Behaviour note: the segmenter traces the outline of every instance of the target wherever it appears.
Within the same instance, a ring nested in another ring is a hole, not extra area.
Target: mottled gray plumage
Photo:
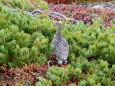
[[[69,51],[69,47],[67,42],[63,37],[61,33],[61,24],[59,22],[55,22],[55,24],[57,28],[56,32],[52,41],[53,51],[54,49],[54,55],[56,56],[56,60],[57,59],[59,64],[66,64],[67,63],[67,59]]]

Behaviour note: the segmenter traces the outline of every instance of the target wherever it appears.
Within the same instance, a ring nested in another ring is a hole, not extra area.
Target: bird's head
[[[57,28],[60,28],[61,26],[61,22],[59,21],[55,21],[55,24]]]

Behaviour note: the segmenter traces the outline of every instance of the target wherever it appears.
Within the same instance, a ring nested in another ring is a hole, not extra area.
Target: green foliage
[[[38,77],[38,80],[40,81],[36,82],[35,86],[52,86],[52,82],[47,80],[46,79],[42,77]]]
[[[85,67],[87,68],[82,68],[82,65],[83,65],[84,65],[86,61],[83,61],[87,59],[82,57],[80,57],[82,58],[77,58],[77,59],[76,63],[73,63],[77,65],[81,65],[81,66],[79,66],[73,67],[72,65],[68,65],[65,67],[59,67],[55,66],[49,67],[48,71],[47,72],[47,78],[53,82],[56,86],[63,86],[63,83],[67,83],[69,82],[71,78],[77,78],[79,82],[78,86],[112,86],[114,82],[113,79],[114,81],[114,64],[110,70],[109,67],[109,66],[107,61],[100,60],[89,62],[86,63],[90,66]]]
[[[0,39],[1,37],[0,44],[1,51],[0,54],[1,60],[0,64],[8,63],[9,64],[18,65],[22,65],[26,63],[33,62],[39,62],[40,64],[46,61],[49,56],[50,58],[51,50],[51,46],[50,48],[51,41],[55,32],[56,27],[54,25],[52,21],[45,15],[38,15],[36,18],[29,14],[25,13],[22,14],[21,12],[14,12],[9,8],[5,9],[7,8],[3,6],[1,6],[0,15]],[[70,49],[69,56],[69,61],[72,65],[76,66],[75,62],[77,57],[85,57],[89,59],[101,59],[99,58],[112,62],[110,63],[114,63],[115,57],[114,59],[115,53],[115,35],[113,30],[113,26],[105,28],[102,25],[103,20],[99,18],[91,25],[86,25],[82,22],[79,22],[75,25],[68,24],[62,23],[62,32],[64,37],[65,37],[69,44]],[[77,66],[87,67],[87,60],[84,65],[77,64]]]
[[[77,85],[73,83],[68,86],[75,86]]]
[[[82,80],[80,81],[78,86],[86,86],[86,82],[87,84],[86,80]]]
[[[35,5],[39,5],[37,6],[39,7],[43,10],[48,10],[48,4],[43,0],[36,0],[33,2],[37,4]]]
[[[40,80],[36,83],[36,86],[52,86],[52,84],[56,85],[57,86],[63,86],[63,83],[70,83],[71,78],[74,78],[78,80],[79,84],[78,86],[114,86],[115,82],[114,83],[115,77],[115,65],[111,65],[107,62],[111,62],[111,64],[115,64],[115,38],[114,29],[114,25],[112,22],[110,27],[103,27],[102,24],[103,20],[99,18],[91,25],[85,24],[81,21],[79,22],[75,25],[67,24],[63,22],[62,23],[62,33],[66,40],[68,41],[70,50],[68,60],[69,64],[65,67],[61,67],[53,66],[49,67],[46,75],[46,79],[42,77],[37,78]],[[22,65],[35,62],[38,62],[38,64],[41,64],[47,61],[48,58],[51,57],[51,41],[56,30],[56,28],[53,23],[53,21],[49,19],[50,18],[46,15],[39,15],[36,17],[32,17],[32,15],[26,13],[22,13],[21,11],[17,12],[13,12],[11,9],[1,5],[0,8],[0,65],[6,64],[11,67],[21,66]],[[13,2],[9,0],[8,4]],[[89,61],[88,59],[92,59],[94,61]],[[3,1],[1,1],[5,4],[7,2]],[[11,6],[19,6],[14,4]],[[74,86],[74,84],[70,84],[70,86]],[[109,66],[113,66],[110,69]],[[25,8],[20,8],[23,9],[27,9]],[[29,9],[31,8],[26,8]]]
[[[43,10],[47,10],[48,9],[48,5],[45,1],[41,0],[0,0],[0,4],[3,5],[9,5],[11,7],[12,6],[14,8],[19,8],[23,10],[32,10],[39,7],[40,8]]]
[[[114,63],[115,61],[115,51],[114,53],[115,49],[115,35],[113,31],[110,27],[106,28],[101,25],[102,21],[99,17],[93,24],[89,26],[90,25],[85,25],[81,22],[80,22],[76,25],[71,25],[63,24],[63,28],[64,28],[63,32],[64,38],[65,36],[67,41],[68,41],[70,49],[70,53],[69,55],[70,59],[74,59],[72,60],[70,61],[74,61],[75,58],[72,56],[75,55],[76,57],[83,56],[88,58],[92,58],[96,59],[100,58],[105,60],[110,61]]]
[[[43,25],[39,26],[37,22],[42,22],[45,20],[39,20],[43,17],[42,16],[37,18],[37,19],[32,17],[31,15],[22,14],[19,12],[15,12],[17,13],[12,12],[10,8],[6,9],[6,7],[2,6],[1,12],[0,15],[0,40],[0,64],[7,64],[11,67],[18,66],[31,62],[39,62],[37,63],[41,64],[47,60],[47,55],[51,52],[49,51],[48,50],[50,45],[48,43],[49,39],[42,34],[41,30]]]
[[[70,79],[74,77],[75,78],[79,78],[80,79],[82,75],[82,72],[80,68],[75,68],[70,65],[66,66],[68,67],[60,67],[62,68],[55,66],[53,66],[48,69],[47,73],[47,77],[55,84],[57,85],[55,86],[62,86],[63,81],[64,82],[68,83]]]

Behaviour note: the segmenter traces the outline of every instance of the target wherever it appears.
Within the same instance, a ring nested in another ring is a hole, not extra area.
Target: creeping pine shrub
[[[32,10],[39,7],[40,8],[43,10],[47,10],[48,9],[48,5],[45,1],[41,0],[0,0],[0,4],[3,5],[7,5],[14,8],[19,8],[23,10]]]
[[[56,28],[48,16],[44,15],[39,15],[35,17],[32,17],[32,15],[24,13],[18,12],[14,12],[9,8],[5,9],[7,8],[5,6],[1,6],[0,9],[0,56],[0,64],[7,64],[12,67],[21,65],[32,62],[37,62],[40,64],[46,61],[48,59],[47,58],[51,57],[51,49],[50,47],[51,41],[55,33],[56,29]],[[114,28],[114,24],[111,24],[111,27],[103,27],[102,24],[102,19],[98,18],[100,19],[95,20],[93,24],[91,25],[86,24],[86,26],[83,22],[79,22],[75,25],[68,24],[64,23],[62,23],[62,33],[64,37],[65,37],[69,44],[70,50],[69,55],[69,59],[68,57],[69,63],[70,63],[76,67],[75,63],[77,57],[83,57],[81,56],[88,58],[101,59],[99,58],[109,61],[111,61],[111,63],[114,63],[115,55],[115,39]],[[86,63],[88,62],[86,60],[84,66],[80,65],[78,66],[82,66],[84,68],[88,66]]]
[[[41,18],[43,17],[34,18],[30,15],[23,14],[19,12],[13,13],[10,8],[6,9],[6,7],[2,6],[0,12],[0,45],[0,64],[7,64],[11,67],[19,66],[27,63],[34,62],[39,62],[37,63],[41,64],[47,60],[47,56],[48,56],[50,51],[49,50],[49,46],[50,46],[48,42],[50,42],[49,41],[48,37],[43,35],[42,32],[43,27],[44,25],[39,26],[38,22],[39,23],[45,21]],[[48,17],[46,22],[47,22],[48,21]],[[49,24],[50,23],[45,23],[45,24]],[[45,15],[44,18],[46,18]],[[50,26],[52,24],[48,25]]]
[[[101,58],[105,60],[110,61],[114,63],[115,57],[115,36],[114,31],[110,28],[112,27],[107,27],[107,28],[102,26],[101,24],[103,21],[99,18],[91,25],[86,25],[82,22],[80,22],[75,25],[71,25],[63,24],[63,34],[67,41],[68,41],[70,49],[70,54],[69,54],[70,56],[69,57],[70,61],[75,61],[75,58],[81,56],[83,56],[87,58],[92,58],[97,59]]]
[[[47,46],[46,47],[48,40],[49,39],[47,39],[40,33],[38,33],[38,37],[34,38],[31,37],[36,33],[33,33],[32,35],[22,32],[24,31],[19,31],[19,28],[18,27],[13,25],[14,26],[10,26],[8,29],[4,29],[0,30],[1,35],[0,33],[1,40],[0,43],[0,50],[1,56],[0,60],[1,58],[0,62],[1,60],[0,64],[8,63],[11,67],[11,63],[13,67],[13,63],[15,65],[20,65],[31,62],[36,61],[40,63],[44,62],[45,60],[46,62],[45,54],[43,54],[45,52],[43,51]],[[43,53],[41,53],[42,51]]]
[[[80,57],[82,58],[77,58],[76,61],[77,62],[73,64],[78,65],[82,65],[82,66],[78,66],[68,65],[65,67],[59,67],[55,66],[49,67],[49,68],[46,75],[47,75],[48,80],[51,80],[53,84],[54,83],[57,86],[63,86],[63,83],[67,83],[69,82],[71,78],[77,78],[78,82],[79,80],[78,86],[99,86],[97,85],[102,86],[114,86],[113,84],[115,83],[114,80],[114,75],[112,74],[115,74],[114,71],[114,64],[111,69],[110,67],[109,69],[109,65],[107,61],[101,60],[101,59],[96,61],[96,60],[89,62],[88,60],[87,65],[88,64],[87,68],[85,68],[81,67],[87,62],[83,61],[88,59],[84,58],[86,57]],[[73,84],[72,86],[74,86]]]
[[[42,77],[38,77],[38,80],[40,81],[36,82],[35,86],[52,86],[52,82]]]
[[[80,68],[74,68],[70,65],[66,66],[68,67],[61,67],[53,66],[48,69],[47,74],[46,74],[49,80],[50,80],[55,84],[57,85],[55,86],[62,86],[62,83],[65,82],[65,83],[69,82],[71,78],[81,78],[82,72]]]

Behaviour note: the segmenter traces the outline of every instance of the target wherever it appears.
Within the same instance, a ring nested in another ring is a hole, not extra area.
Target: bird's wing
[[[63,38],[63,43],[62,41],[63,46],[69,50],[69,46],[66,40]]]
[[[68,57],[69,49],[68,42],[67,44],[66,40],[61,41],[58,45],[60,46],[56,46],[55,50],[57,51],[55,52],[57,57],[57,58],[64,59]]]
[[[63,54],[62,58],[67,58],[68,56],[69,51],[69,47],[67,42],[64,38],[63,40],[62,47],[62,53],[63,51],[62,56]]]

